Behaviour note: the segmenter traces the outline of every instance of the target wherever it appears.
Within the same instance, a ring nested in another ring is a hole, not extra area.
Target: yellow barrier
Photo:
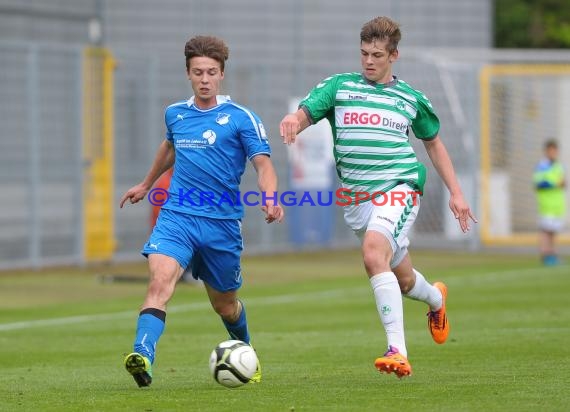
[[[115,62],[109,50],[103,48],[89,47],[84,50],[83,79],[83,144],[84,168],[83,213],[84,257],[87,262],[109,260],[112,256],[115,248],[113,202],[114,154],[114,134],[113,79]]]

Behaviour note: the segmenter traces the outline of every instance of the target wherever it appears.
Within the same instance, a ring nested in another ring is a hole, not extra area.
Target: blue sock
[[[551,266],[558,265],[560,262],[557,256],[558,255],[552,254],[548,255],[547,254],[544,258],[544,264],[548,266]]]
[[[232,339],[237,339],[249,344],[250,342],[250,338],[248,330],[246,315],[245,307],[240,300],[241,306],[241,311],[240,315],[238,319],[235,323],[230,323],[223,319],[222,319],[225,326],[229,334]]]
[[[166,313],[162,310],[151,308],[147,308],[140,312],[137,324],[136,337],[134,343],[134,351],[145,356],[150,360],[151,364],[154,362],[156,347],[158,341],[164,330]]]

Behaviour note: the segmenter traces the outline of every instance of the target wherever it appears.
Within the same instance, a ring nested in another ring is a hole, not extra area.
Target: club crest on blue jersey
[[[217,123],[220,125],[224,125],[228,123],[229,121],[230,115],[225,113],[218,113],[216,120],[216,124]]]

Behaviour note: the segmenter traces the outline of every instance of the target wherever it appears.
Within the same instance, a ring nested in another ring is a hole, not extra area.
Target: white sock
[[[370,280],[374,294],[377,308],[380,318],[386,332],[388,344],[395,347],[405,356],[407,356],[407,351],[405,342],[402,297],[397,279],[393,272],[384,272],[372,276]]]
[[[441,291],[426,281],[423,275],[417,270],[413,269],[416,276],[415,285],[405,296],[409,298],[427,303],[429,306],[431,311],[435,311],[440,309],[443,303]]]

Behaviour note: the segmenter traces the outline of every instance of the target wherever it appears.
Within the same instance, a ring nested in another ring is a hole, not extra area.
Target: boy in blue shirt
[[[566,209],[565,188],[566,184],[563,167],[558,160],[558,145],[557,140],[551,139],[545,143],[544,148],[545,157],[538,164],[535,169],[533,177],[536,192],[539,217],[540,241],[540,251],[544,265],[555,265],[560,263],[555,248],[555,237],[563,228]]]
[[[167,303],[173,295],[176,283],[188,265],[194,277],[202,280],[213,308],[221,318],[231,338],[249,343],[250,339],[244,306],[236,294],[242,282],[240,259],[242,249],[241,220],[243,216],[243,206],[240,200],[239,184],[248,159],[256,170],[260,192],[269,193],[261,207],[267,223],[283,221],[284,212],[273,195],[277,190],[277,178],[270,156],[271,152],[264,126],[256,114],[219,93],[229,52],[223,40],[210,36],[197,36],[188,41],[185,47],[186,69],[194,94],[191,98],[171,105],[165,111],[166,138],[159,147],[152,165],[143,181],[129,189],[120,200],[121,208],[127,200],[133,204],[145,198],[158,178],[173,165],[174,171],[168,192],[162,194],[163,205],[155,227],[141,253],[148,258],[150,274],[149,286],[138,319],[133,352],[125,357],[125,367],[141,388],[152,383],[152,367],[155,357],[156,345],[164,329]],[[261,377],[260,367],[251,381],[259,382]]]

